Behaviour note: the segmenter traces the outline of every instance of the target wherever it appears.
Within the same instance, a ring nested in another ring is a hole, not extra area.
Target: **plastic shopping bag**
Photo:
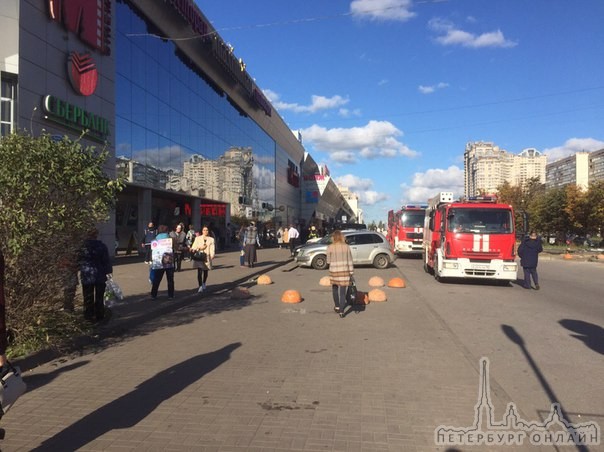
[[[4,367],[3,365],[0,380],[0,418],[6,413],[14,403],[26,390],[26,385],[22,379],[21,372],[18,366],[14,366],[8,361]]]
[[[122,301],[124,298],[123,293],[120,287],[117,282],[113,279],[112,275],[107,275],[106,286],[104,296],[104,302],[106,306],[112,306],[115,302]]]

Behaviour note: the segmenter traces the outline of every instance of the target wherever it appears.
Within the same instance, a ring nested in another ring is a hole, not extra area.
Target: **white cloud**
[[[432,18],[428,24],[428,28],[441,35],[436,37],[436,41],[441,44],[447,46],[455,45],[472,48],[497,47],[507,48],[516,46],[517,42],[512,41],[505,38],[501,30],[498,30],[478,35],[456,28],[451,22],[441,18]]]
[[[545,149],[542,151],[547,157],[548,164],[562,158],[567,157],[581,151],[587,151],[589,152],[604,149],[604,141],[597,140],[593,138],[570,138],[561,146]]]
[[[346,108],[340,108],[338,112],[339,115],[346,118],[354,116],[356,117],[361,116],[361,110],[359,109],[355,109],[351,110]]]
[[[354,153],[349,151],[336,151],[331,153],[331,157],[333,161],[340,163],[354,163],[356,162],[356,158]]]
[[[383,157],[394,157],[400,155],[411,157],[419,155],[397,139],[404,134],[389,121],[370,121],[367,125],[360,127],[327,129],[315,124],[301,131],[304,141],[313,145],[316,150],[328,152],[333,160],[337,162],[352,162],[356,160],[355,155],[368,159]]]
[[[351,174],[347,174],[333,179],[339,185],[347,187],[352,192],[356,194],[359,198],[359,203],[363,205],[373,205],[382,201],[389,199],[388,194],[377,192],[371,189],[373,186],[373,182],[371,179],[361,178]]]
[[[449,86],[449,84],[444,82],[440,82],[439,84],[427,86],[423,85],[419,85],[418,90],[423,94],[429,94],[433,93],[438,89],[443,89]]]
[[[378,86],[382,86],[388,84],[389,82],[389,80],[387,79],[383,79],[378,82]]]
[[[430,199],[442,191],[452,191],[456,197],[464,194],[464,171],[457,166],[453,165],[446,169],[434,168],[422,173],[415,173],[412,179],[411,185],[404,184],[400,185],[403,190],[403,198],[400,204],[418,202],[425,203]]]
[[[344,186],[348,188],[352,191],[363,190],[367,190],[373,187],[373,182],[371,179],[361,178],[352,174],[348,174],[334,178],[334,181],[339,185]]]
[[[350,5],[350,10],[354,17],[365,18],[376,21],[399,21],[404,22],[417,15],[410,10],[413,5],[412,0],[353,0]]]
[[[324,110],[334,109],[347,104],[349,99],[336,95],[328,98],[328,97],[317,95],[311,95],[311,103],[308,105],[302,105],[295,103],[287,103],[280,100],[279,94],[269,89],[262,90],[269,100],[276,109],[282,111],[288,110],[298,113],[315,113]]]
[[[389,199],[387,194],[374,191],[369,190],[371,191],[356,192],[359,198],[359,203],[362,205],[374,205],[382,201]]]

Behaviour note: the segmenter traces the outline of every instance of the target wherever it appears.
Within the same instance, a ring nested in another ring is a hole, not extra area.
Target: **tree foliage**
[[[538,178],[531,178],[524,186],[512,185],[506,181],[498,188],[498,198],[500,202],[512,205],[515,213],[515,222],[517,231],[522,231],[524,227],[524,214],[527,213],[529,220],[529,228],[536,215],[537,207],[540,199],[545,191],[544,185],[540,183]]]
[[[591,234],[604,232],[604,180],[595,182],[590,185],[585,197],[586,215],[586,231]]]
[[[584,190],[573,184],[548,189],[536,179],[532,179],[523,187],[512,185],[506,182],[497,188],[500,201],[511,204],[516,211],[518,227],[518,212],[526,211],[529,215],[530,228],[538,231],[543,234],[558,236],[559,241],[564,241],[567,235],[580,235],[589,234],[596,235],[602,232],[602,228],[604,224],[604,181],[597,181],[591,184],[588,189]]]
[[[47,135],[32,137],[24,133],[15,133],[1,138],[0,143],[0,246],[6,258],[7,319],[12,335],[19,339],[42,332],[47,340],[51,340],[53,329],[45,326],[48,321],[65,322],[64,328],[71,329],[70,320],[62,314],[65,288],[75,275],[77,253],[87,232],[97,224],[107,220],[122,184],[106,175],[103,169],[108,156],[107,150],[98,151],[65,137],[58,142]],[[32,274],[32,267],[39,270]]]

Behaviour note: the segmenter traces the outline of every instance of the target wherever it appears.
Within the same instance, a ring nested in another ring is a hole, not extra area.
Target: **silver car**
[[[367,230],[344,230],[342,232],[351,249],[354,265],[360,265],[367,264],[372,265],[376,268],[381,269],[387,268],[396,259],[396,255],[392,251],[389,244],[384,236],[379,233]],[[301,267],[311,267],[320,270],[328,268],[327,257],[327,248],[331,241],[331,235],[327,235],[317,242],[298,247],[295,251],[294,259]]]

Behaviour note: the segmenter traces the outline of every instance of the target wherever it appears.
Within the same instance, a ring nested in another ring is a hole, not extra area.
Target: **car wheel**
[[[313,268],[319,270],[323,270],[327,268],[328,267],[327,260],[325,255],[318,255],[312,260],[312,264],[311,264]]]
[[[388,256],[384,254],[379,254],[374,258],[373,262],[373,266],[378,269],[384,269],[388,267],[390,262]]]

